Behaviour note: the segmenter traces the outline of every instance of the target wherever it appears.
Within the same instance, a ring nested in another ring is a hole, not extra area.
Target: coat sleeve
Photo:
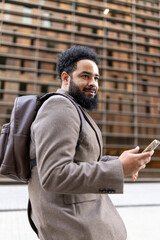
[[[45,102],[39,111],[35,120],[32,126],[32,138],[35,144],[37,164],[38,172],[41,185],[46,191],[65,194],[103,193],[123,193],[123,172],[121,163],[118,158],[117,158],[112,161],[106,161],[107,159],[103,157],[102,161],[84,162],[75,162],[74,159],[77,141],[79,136],[80,124],[80,119],[77,111],[74,105],[69,100],[59,96],[54,96]]]

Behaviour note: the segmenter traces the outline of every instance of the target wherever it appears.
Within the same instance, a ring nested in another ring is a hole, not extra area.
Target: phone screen
[[[160,141],[159,141],[155,139],[156,140],[154,140],[142,151],[145,152],[153,150],[157,147],[158,147],[158,146],[160,143]]]

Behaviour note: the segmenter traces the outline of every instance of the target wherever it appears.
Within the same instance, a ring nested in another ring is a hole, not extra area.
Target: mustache
[[[84,91],[92,91],[96,93],[97,91],[98,90],[94,87],[86,87],[85,86]]]

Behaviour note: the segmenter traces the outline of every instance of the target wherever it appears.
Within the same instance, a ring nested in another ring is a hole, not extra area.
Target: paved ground
[[[131,240],[160,240],[160,187],[160,183],[132,183],[130,184],[125,184],[125,190],[123,195],[112,195],[111,197],[124,221],[129,232],[132,237]]]
[[[112,199],[124,221],[129,231],[132,236],[131,240],[160,240],[160,226],[159,228],[160,220],[160,183],[126,183],[125,186],[123,195],[110,195]],[[27,185],[0,185],[0,239],[5,240],[36,240],[38,239],[35,234],[30,227],[27,218],[26,208],[27,204]]]

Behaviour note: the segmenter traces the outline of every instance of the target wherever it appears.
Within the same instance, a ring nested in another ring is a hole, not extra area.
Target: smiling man
[[[81,106],[89,110],[91,110],[96,107],[97,103],[98,79],[99,81],[99,72],[97,64],[93,61],[84,59],[85,60],[79,60],[77,63],[77,67],[75,71],[69,76],[67,72],[63,72],[61,76],[63,82],[62,87],[65,91],[69,93]]]
[[[95,52],[84,46],[75,46],[62,52],[58,60],[57,67],[57,71],[61,80],[61,88],[57,92],[71,96],[73,100],[79,105],[85,120],[86,130],[86,135],[82,142],[77,147],[81,123],[79,115],[76,108],[70,100],[62,96],[58,95],[50,97],[41,107],[33,124],[31,130],[31,147],[30,153],[31,159],[36,159],[36,165],[32,167],[31,178],[29,184],[29,193],[32,209],[32,213],[31,217],[37,228],[40,240],[127,240],[127,233],[124,224],[116,209],[109,198],[108,194],[113,193],[123,193],[123,180],[124,176],[130,176],[134,174],[144,167],[150,160],[153,152],[139,153],[137,148],[123,152],[120,157],[102,156],[102,138],[101,133],[97,125],[89,115],[86,110],[92,110],[97,104],[98,81],[99,79],[98,58]]]

